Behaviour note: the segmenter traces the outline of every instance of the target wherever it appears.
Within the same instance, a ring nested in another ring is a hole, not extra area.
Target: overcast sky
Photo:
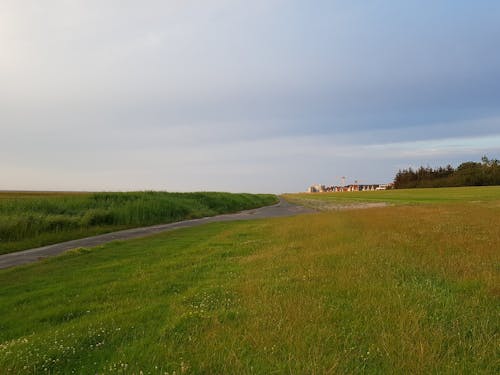
[[[399,168],[423,165],[436,166],[480,159],[483,154],[500,159],[500,0],[313,1],[269,0],[130,1],[92,0],[41,1],[1,0],[0,5],[0,189],[59,190],[157,190],[184,191],[205,190],[271,192],[302,191],[312,183],[339,184],[341,176],[347,176],[347,182],[382,183],[391,181]]]

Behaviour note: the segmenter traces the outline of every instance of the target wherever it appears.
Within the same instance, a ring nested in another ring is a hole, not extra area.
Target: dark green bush
[[[102,209],[88,209],[80,220],[82,225],[87,227],[89,226],[106,225],[110,225],[114,223],[114,218],[113,214],[110,210]]]

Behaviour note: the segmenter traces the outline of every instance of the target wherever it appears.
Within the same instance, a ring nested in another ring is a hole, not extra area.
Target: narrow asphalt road
[[[137,238],[181,228],[192,227],[208,223],[229,221],[259,219],[266,218],[290,216],[305,213],[309,213],[314,212],[314,210],[304,207],[291,204],[280,198],[280,202],[274,205],[235,213],[182,221],[178,222],[124,230],[70,241],[12,253],[0,255],[0,269],[34,262],[47,257],[54,256],[69,250],[82,247],[91,247],[107,243],[116,240],[121,240]]]

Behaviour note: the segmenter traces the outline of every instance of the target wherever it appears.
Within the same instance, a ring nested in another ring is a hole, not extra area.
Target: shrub
[[[81,219],[81,224],[86,227],[90,226],[105,225],[110,225],[114,223],[113,213],[107,210],[103,209],[91,209],[86,212]]]

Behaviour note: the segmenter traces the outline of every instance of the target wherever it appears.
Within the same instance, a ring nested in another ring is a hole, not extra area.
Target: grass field
[[[392,204],[403,204],[436,203],[478,202],[496,202],[500,200],[500,186],[488,186],[486,187],[470,187],[434,188],[412,189],[405,189],[378,191],[349,192],[323,193],[313,193],[285,194],[284,197],[291,201],[304,203],[304,201],[315,200],[337,203],[366,202],[384,202]]]
[[[492,198],[497,192],[465,189],[454,203],[400,205],[362,210],[328,212],[276,219],[212,224],[124,242],[117,242],[93,249],[83,249],[27,266],[0,271],[0,373],[45,373],[200,374],[291,373],[295,374],[396,373],[498,374],[500,370],[500,199]],[[419,191],[406,191],[406,199],[414,202],[422,198]]]
[[[278,200],[272,195],[237,194],[210,192],[190,193],[144,192],[120,193],[76,193],[0,192],[0,254],[64,241],[127,228],[164,223],[249,209],[274,203]]]

